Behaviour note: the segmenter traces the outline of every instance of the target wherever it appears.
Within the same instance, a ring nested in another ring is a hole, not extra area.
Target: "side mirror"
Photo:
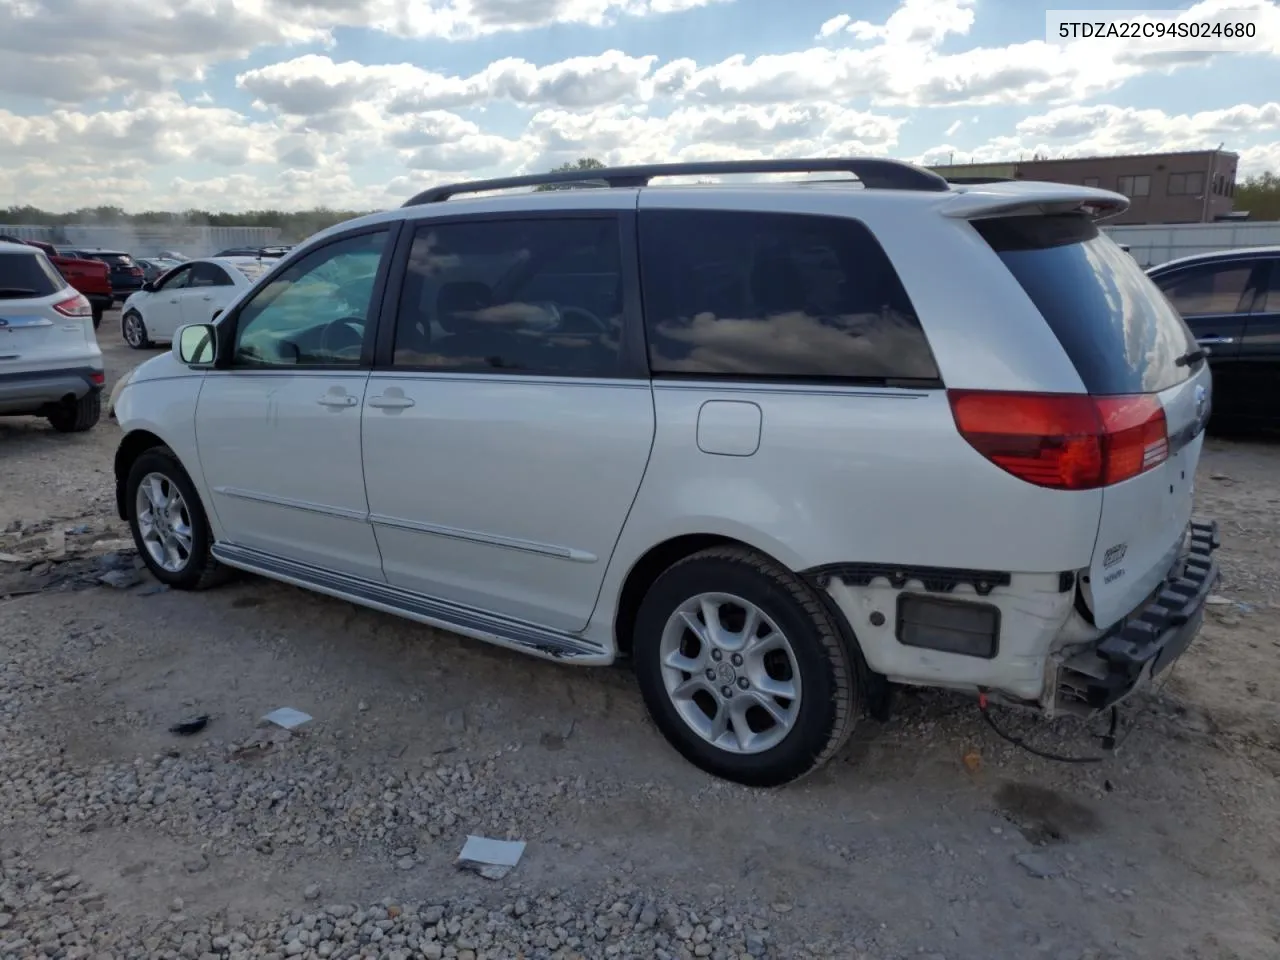
[[[156,288],[154,281],[146,281],[141,285],[141,290],[145,292],[154,292]]]
[[[216,309],[212,315],[211,320],[215,321],[224,313],[224,309]]]
[[[172,350],[177,359],[185,365],[205,367],[213,365],[216,359],[216,328],[211,324],[192,324],[179,327],[172,341]]]

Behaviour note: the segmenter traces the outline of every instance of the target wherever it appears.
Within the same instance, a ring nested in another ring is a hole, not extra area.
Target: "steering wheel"
[[[320,343],[320,353],[324,355],[341,356],[345,352],[354,351],[358,355],[363,345],[363,318],[350,316],[337,319],[325,325],[321,330]]]
[[[560,322],[557,326],[556,332],[563,333],[581,332],[586,333],[605,333],[609,332],[609,327],[604,321],[591,311],[584,308],[573,306],[559,306],[558,310]],[[587,322],[591,329],[587,330],[575,330],[571,324],[567,323],[570,317],[576,317]]]

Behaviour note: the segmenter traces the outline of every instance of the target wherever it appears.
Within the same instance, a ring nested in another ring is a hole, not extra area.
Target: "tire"
[[[197,591],[209,588],[227,580],[232,572],[217,562],[211,552],[213,541],[210,527],[198,495],[188,475],[174,455],[167,448],[157,447],[144,452],[133,464],[126,480],[126,511],[131,532],[139,554],[156,580],[176,589]],[[180,551],[170,555],[182,563],[167,569],[153,554],[146,533],[155,529],[155,521],[140,517],[139,504],[140,489],[146,481],[150,488],[157,479],[160,492],[176,491],[181,499],[182,508],[169,514],[176,523],[162,527],[162,531],[179,535],[184,527],[189,533],[184,558]]]
[[[47,418],[54,430],[63,433],[86,432],[97,424],[101,415],[101,390],[91,390],[78,400],[63,404],[48,414]]]
[[[705,772],[748,786],[771,787],[791,782],[823,766],[845,743],[862,711],[854,661],[829,610],[807,584],[775,562],[743,547],[718,547],[699,552],[673,565],[655,581],[641,604],[636,623],[633,656],[640,689],[655,724],[677,751]],[[695,598],[718,594],[723,602],[715,616],[722,628],[737,629],[740,635],[722,648],[719,661],[700,655],[704,645],[696,632],[676,619],[684,606],[705,630],[706,617]],[[759,640],[781,632],[786,649],[746,658],[744,666],[733,648],[747,639],[741,617],[745,609],[732,601],[754,605],[764,625],[753,634]],[[739,721],[756,740],[743,749],[735,722],[723,734],[737,749],[713,743],[714,719],[727,704],[742,711]],[[766,696],[759,687],[769,682],[771,691],[783,690],[788,681],[797,697]],[[698,671],[664,667],[664,659],[677,654]],[[700,688],[693,697],[673,697],[667,679],[678,689]],[[769,700],[777,712],[771,717],[761,704]],[[717,674],[713,685],[706,675],[707,669]]]
[[[96,303],[92,305],[92,316],[93,328],[96,330],[100,328],[104,313],[104,309],[102,305]]]
[[[135,349],[146,349],[152,346],[145,324],[140,314],[135,310],[131,309],[122,316],[121,323],[122,336],[126,343]]]

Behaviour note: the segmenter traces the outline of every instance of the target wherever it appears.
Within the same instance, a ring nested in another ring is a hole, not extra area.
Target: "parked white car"
[[[744,784],[776,785],[806,774],[837,753],[864,710],[883,714],[892,683],[942,686],[1049,714],[1106,710],[1170,667],[1197,634],[1217,571],[1215,525],[1191,521],[1193,484],[1210,406],[1210,371],[1186,325],[1131,257],[1098,230],[1095,219],[1125,210],[1127,198],[1093,188],[1018,182],[956,187],[924,169],[882,159],[820,159],[593,169],[608,188],[458,196],[571,181],[570,173],[432,188],[398,209],[344,222],[295,249],[217,319],[181,328],[173,350],[138,367],[118,396],[117,506],[151,572],[173,588],[201,589],[236,567],[566,664],[606,664],[629,657],[655,725],[688,760]],[[650,185],[653,177],[800,172],[853,173],[859,182]]]
[[[251,257],[227,257],[187,261],[144,286],[128,298],[122,307],[122,334],[126,342],[136,349],[144,349],[155,343],[170,342],[177,328],[188,323],[208,322],[233,299],[257,280],[273,262]]]
[[[79,432],[92,428],[100,418],[101,393],[105,380],[104,367],[93,324],[93,310],[88,300],[68,284],[42,251],[30,245],[0,242],[0,415],[32,415],[46,417],[56,431]]]

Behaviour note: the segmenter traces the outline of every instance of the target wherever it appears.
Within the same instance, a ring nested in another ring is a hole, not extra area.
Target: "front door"
[[[208,372],[196,409],[196,431],[200,464],[227,542],[347,574],[381,581],[381,563],[368,515],[361,461],[361,407],[370,370],[362,358],[366,334],[372,339],[374,312],[384,280],[383,259],[390,246],[387,227],[338,237],[304,256],[224,317],[233,330],[230,366]]]
[[[183,324],[211,322],[215,313],[226,305],[238,289],[231,277],[220,265],[209,262],[199,262],[194,265],[190,284],[179,298]]]
[[[1201,347],[1209,351],[1209,364],[1213,379],[1213,403],[1215,412],[1224,420],[1237,420],[1244,408],[1241,377],[1240,352],[1248,312],[1257,284],[1256,260],[1229,260],[1185,267],[1156,275],[1153,279],[1183,317]]]
[[[634,193],[602,190],[601,211],[503,219],[458,219],[421,225],[412,240],[394,329],[379,341],[378,366],[370,379],[364,405],[364,463],[370,510],[388,583],[440,599],[567,632],[585,627],[594,606],[607,565],[644,473],[654,433],[653,399],[639,351],[623,330],[638,333],[639,314],[634,262]]]
[[[152,340],[170,341],[175,331],[183,322],[182,303],[193,277],[194,265],[186,265],[172,271],[162,278],[155,288],[147,297],[143,311],[147,334]]]
[[[1263,275],[1252,310],[1248,317],[1238,359],[1242,385],[1242,403],[1251,421],[1273,425],[1280,425],[1280,257],[1260,261]]]

